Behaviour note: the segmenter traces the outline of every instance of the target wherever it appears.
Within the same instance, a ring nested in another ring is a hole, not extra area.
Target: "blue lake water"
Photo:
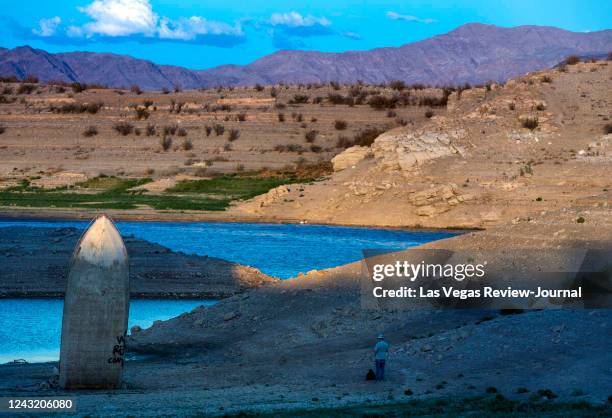
[[[42,362],[58,360],[60,342],[63,301],[59,299],[0,299],[0,364],[19,359],[24,359],[30,362]],[[131,300],[130,305],[130,312],[128,324],[128,329],[137,324],[143,328],[149,328],[155,320],[166,320],[193,309],[201,305],[209,306],[215,303],[214,301],[200,300]]]
[[[255,267],[267,274],[281,278],[288,278],[309,270],[333,267],[362,259],[364,250],[399,250],[455,235],[450,232],[414,231],[311,225],[194,222],[116,222],[123,236],[130,235],[165,246],[173,250],[190,254],[207,255]],[[43,361],[58,360],[62,307],[62,300],[16,299],[0,300],[0,363],[22,358],[28,361]],[[150,326],[154,320],[171,318],[210,301],[194,300],[133,300],[130,305],[129,327],[136,324],[144,328]],[[89,223],[84,221],[56,221],[0,220],[0,227],[23,226],[48,228],[69,227],[85,229]]]

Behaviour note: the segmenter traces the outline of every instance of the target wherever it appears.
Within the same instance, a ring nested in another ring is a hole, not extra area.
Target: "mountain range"
[[[56,80],[104,85],[111,87],[126,87],[137,85],[146,90],[157,90],[179,86],[186,89],[207,87],[263,84],[325,82],[329,81],[378,83],[394,80],[435,85],[480,83],[491,80],[500,81],[528,72],[553,66],[569,55],[598,56],[612,52],[612,30],[592,32],[572,32],[554,27],[536,26],[522,26],[507,28],[470,22],[450,32],[401,46],[337,53],[310,51],[282,50],[263,57],[247,65],[225,65],[204,70],[193,70],[177,66],[159,65],[149,61],[118,54],[86,52],[51,53],[26,46],[9,49],[0,47],[0,76],[16,76],[20,78],[33,75],[44,81]]]

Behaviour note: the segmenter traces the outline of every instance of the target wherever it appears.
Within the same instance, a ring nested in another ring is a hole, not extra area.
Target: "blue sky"
[[[244,64],[280,49],[295,49],[337,52],[399,45],[447,32],[465,23],[476,22],[508,26],[532,24],[555,26],[574,31],[592,31],[610,28],[612,20],[612,1],[542,0],[491,1],[487,0],[452,1],[448,0],[426,1],[367,1],[345,0],[325,1],[227,0],[207,1],[185,0],[96,0],[18,1],[0,0],[0,46],[11,48],[26,44],[52,52],[82,50],[126,54],[164,64],[174,64],[196,69],[231,63]]]

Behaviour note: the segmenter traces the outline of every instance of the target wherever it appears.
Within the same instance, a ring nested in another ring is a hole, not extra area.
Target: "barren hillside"
[[[612,166],[612,146],[610,133],[612,66],[610,60],[566,66],[560,69],[532,73],[500,85],[472,89],[450,95],[447,112],[433,117],[420,127],[398,127],[379,136],[370,147],[351,147],[332,160],[337,171],[328,180],[310,185],[299,191],[287,186],[235,208],[241,213],[264,215],[271,218],[303,220],[315,222],[391,226],[453,227],[484,227],[511,222],[528,222],[537,215],[557,210],[571,210],[578,200],[599,199],[607,213],[607,223],[611,220],[607,199],[612,181],[608,174]]]

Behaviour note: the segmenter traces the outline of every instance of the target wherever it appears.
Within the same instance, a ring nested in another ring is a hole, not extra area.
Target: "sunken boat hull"
[[[107,217],[103,216],[98,218],[84,234],[75,249],[71,268],[68,279],[64,303],[60,356],[60,386],[67,389],[80,389],[113,388],[120,386],[124,360],[125,340],[129,309],[129,273],[127,253],[122,239],[112,222]]]

